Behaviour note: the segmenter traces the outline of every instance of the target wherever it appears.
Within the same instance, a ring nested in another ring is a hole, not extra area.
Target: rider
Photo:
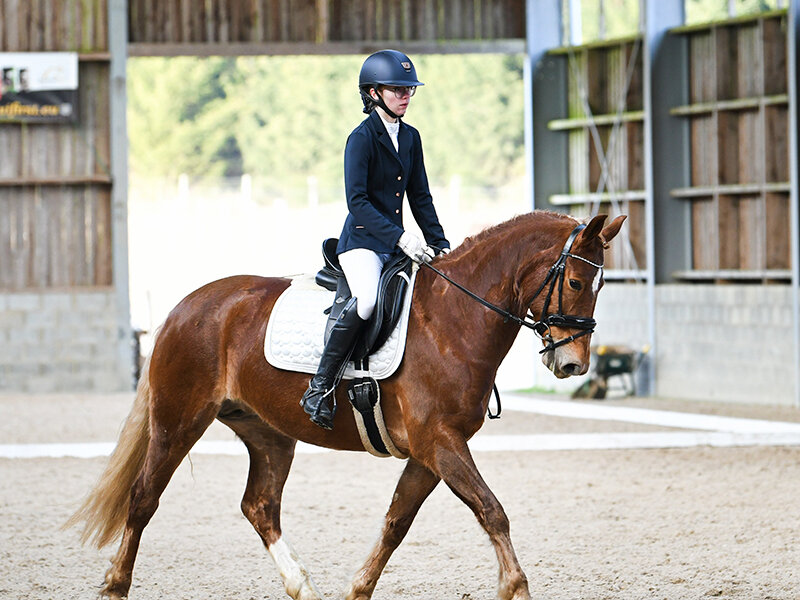
[[[337,254],[352,295],[333,327],[322,354],[319,367],[301,401],[312,422],[326,429],[333,429],[333,413],[327,401],[361,331],[374,309],[382,266],[399,250],[418,262],[430,259],[436,252],[449,251],[450,246],[437,217],[428,184],[419,132],[401,120],[417,87],[425,84],[417,80],[416,70],[409,57],[395,50],[383,50],[368,56],[360,71],[359,88],[364,107],[363,112],[369,115],[348,137],[344,159],[345,187],[349,211],[337,247]],[[402,199],[407,195],[411,211],[425,238],[425,243],[412,233],[404,230],[402,220]]]

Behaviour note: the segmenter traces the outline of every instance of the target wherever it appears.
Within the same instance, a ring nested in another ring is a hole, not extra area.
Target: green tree
[[[235,67],[234,59],[201,59],[180,57],[171,59],[160,58],[132,59],[128,65],[128,121],[131,169],[136,174],[175,175],[180,173],[224,175],[241,173],[241,153],[231,129],[236,117],[228,110],[223,84]]]
[[[348,133],[364,118],[356,81],[363,56],[298,56],[292,57],[243,57],[236,59],[135,59],[129,65],[129,132],[133,172],[163,175],[186,173],[196,177],[248,173],[282,185],[304,185],[308,175],[316,176],[323,185],[341,185],[344,147]],[[468,183],[495,184],[524,173],[522,58],[499,55],[429,56],[414,57],[420,77],[426,82],[415,97],[406,120],[421,130],[429,178],[443,182],[456,173],[463,176]]]

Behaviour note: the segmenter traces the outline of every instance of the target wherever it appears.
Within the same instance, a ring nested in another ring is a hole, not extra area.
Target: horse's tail
[[[150,356],[143,367],[137,389],[135,401],[122,429],[115,449],[111,455],[105,470],[94,488],[77,511],[73,514],[65,524],[65,529],[86,521],[81,536],[82,543],[90,542],[100,548],[111,542],[122,532],[127,520],[132,488],[144,464],[150,439],[149,422],[149,408],[151,392],[149,381]]]

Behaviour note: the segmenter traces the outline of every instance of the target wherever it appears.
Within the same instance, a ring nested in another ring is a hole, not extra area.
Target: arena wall
[[[701,285],[664,284],[656,286],[656,348],[647,356],[656,372],[656,395],[663,397],[725,401],[792,406],[794,402],[793,351],[791,305],[791,288],[784,285]],[[622,344],[641,350],[647,338],[646,286],[608,283],[603,289],[596,312],[598,326],[592,344]]]
[[[36,393],[67,392],[108,392],[132,388],[133,348],[127,372],[118,363],[118,329],[116,319],[116,295],[114,289],[99,290],[80,290],[9,293],[0,294],[0,389]]]

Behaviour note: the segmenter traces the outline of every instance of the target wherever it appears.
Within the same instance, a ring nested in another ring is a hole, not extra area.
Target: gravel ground
[[[510,517],[514,544],[535,598],[559,599],[800,599],[800,447],[719,448],[699,447],[686,449],[510,452],[477,452],[475,461]],[[248,473],[246,456],[193,455],[178,469],[142,539],[130,600],[181,599],[279,599],[285,596],[275,567],[238,507]],[[0,598],[42,600],[94,597],[115,547],[98,550],[80,545],[76,531],[59,529],[104,468],[105,459],[0,459]],[[363,453],[298,454],[284,494],[283,529],[327,598],[342,598],[350,580],[375,540],[403,462],[393,459],[377,459]],[[469,510],[441,484],[423,507],[408,536],[389,563],[375,593],[374,599],[494,599],[498,569],[493,549]],[[0,396],[0,443],[113,441],[132,400],[130,393],[111,396]],[[663,429],[635,424],[548,417],[506,411],[501,419],[484,425],[488,434],[643,431]],[[620,398],[610,404],[800,422],[796,409]],[[233,439],[226,427],[215,424],[206,435],[211,439]]]

